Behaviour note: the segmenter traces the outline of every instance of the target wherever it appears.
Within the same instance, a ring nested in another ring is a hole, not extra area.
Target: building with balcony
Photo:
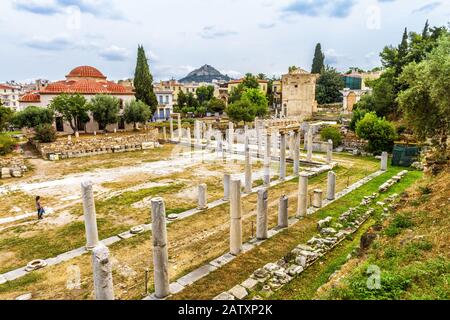
[[[0,84],[0,101],[3,106],[10,108],[14,111],[20,111],[20,106],[19,99],[21,92],[21,91],[20,87],[12,86],[8,84]]]
[[[157,121],[164,121],[168,120],[173,112],[174,100],[174,92],[171,90],[155,90],[155,93],[158,103],[157,109],[154,115],[154,120]]]

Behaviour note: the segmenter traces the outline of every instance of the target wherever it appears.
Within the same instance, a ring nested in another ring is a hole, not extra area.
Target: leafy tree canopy
[[[29,106],[22,111],[16,113],[11,120],[14,125],[20,128],[35,128],[41,124],[52,124],[54,119],[54,111],[50,108],[45,108],[33,106]]]
[[[137,123],[145,123],[151,118],[153,113],[151,111],[148,105],[141,101],[139,101],[133,100],[135,101],[128,102],[125,107],[124,114],[124,118],[127,123],[132,123],[134,124],[134,128],[136,131],[137,127]]]
[[[13,112],[10,108],[2,106],[0,100],[0,131],[7,129],[8,126],[12,117],[13,117]]]
[[[96,95],[90,102],[88,108],[92,113],[93,119],[99,123],[99,127],[106,130],[107,125],[116,123],[119,121],[120,101],[118,98],[112,96],[106,95]]]
[[[378,118],[374,112],[370,112],[365,115],[363,119],[358,122],[356,126],[356,133],[359,138],[364,139],[368,141],[368,151],[377,154],[379,154],[385,151],[391,152],[396,138],[396,133],[394,125],[383,118]]]
[[[248,99],[241,99],[229,105],[226,112],[228,116],[233,122],[237,123],[242,121],[246,122],[250,122],[254,121],[256,116],[256,112],[255,105],[251,103]]]
[[[450,41],[450,35],[445,35],[438,40],[438,44],[428,56],[426,59],[419,63],[414,62],[405,67],[400,78],[402,82],[406,83],[408,88],[400,93],[398,97],[398,101],[408,123],[414,130],[418,138],[422,140],[429,137],[433,139],[442,155],[446,153],[447,149],[447,138],[450,131]]]
[[[74,132],[78,131],[79,124],[85,123],[89,121],[88,108],[88,104],[86,99],[82,95],[78,94],[61,94],[53,99],[49,107],[62,116],[65,121],[69,122],[71,127]]]
[[[340,102],[342,101],[342,95],[340,90],[344,89],[345,84],[340,74],[334,68],[327,66],[317,81],[316,90],[316,98],[319,104],[326,104]]]

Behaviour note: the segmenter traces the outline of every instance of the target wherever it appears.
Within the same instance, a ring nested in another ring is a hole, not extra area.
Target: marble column
[[[328,173],[327,190],[327,200],[329,200],[331,201],[335,199],[336,195],[336,175],[333,171],[329,171]]]
[[[247,134],[245,137],[245,193],[251,193],[252,189],[252,168],[251,157],[250,153],[249,138]]]
[[[166,216],[164,200],[158,197],[151,200],[152,229],[153,249],[154,273],[154,277],[155,295],[157,299],[162,299],[170,295],[169,284],[169,278],[168,245],[167,235]]]
[[[266,189],[262,189],[258,191],[257,198],[257,239],[260,240],[264,240],[268,238],[268,190]]]
[[[287,228],[288,226],[288,204],[289,200],[287,196],[286,195],[282,195],[280,199],[278,217],[278,227],[281,228]]]
[[[300,134],[299,130],[295,130],[297,131],[294,131],[294,158],[294,175],[298,176],[300,171]]]
[[[163,128],[163,140],[166,141],[167,141],[167,133],[165,125]]]
[[[207,203],[207,185],[205,184],[200,184],[198,187],[198,208],[199,210],[203,210],[208,208]]]
[[[298,201],[298,206],[297,215],[299,218],[306,217],[307,213],[308,201],[308,182],[309,176],[305,173],[300,173],[299,180]]]
[[[174,128],[173,119],[171,116],[170,121],[170,138],[172,142],[174,139]]]
[[[223,200],[225,201],[229,201],[230,200],[230,196],[231,180],[231,175],[229,174],[224,174],[224,196]]]
[[[187,137],[187,141],[188,143],[190,147],[192,143],[191,134],[191,130],[189,126],[187,129],[186,137],[187,135],[186,139]]]
[[[280,180],[283,181],[286,179],[286,134],[283,130],[281,133],[280,131]]]
[[[315,189],[313,195],[313,206],[316,208],[322,208],[323,204],[323,200],[322,199],[323,195],[323,191],[320,189]]]
[[[328,140],[327,153],[327,162],[329,165],[332,161],[333,157],[333,142],[332,140]]]
[[[387,171],[388,167],[388,154],[387,152],[383,152],[381,158],[381,170],[383,171]]]
[[[201,141],[201,122],[197,120],[195,122],[195,135],[196,145],[200,145]]]
[[[313,152],[313,131],[311,125],[308,131],[308,132],[307,141],[308,139],[307,148],[307,160],[308,162],[312,162]]]
[[[91,181],[86,181],[81,184],[82,193],[82,197],[84,216],[86,236],[86,249],[91,250],[98,245],[99,241],[97,225],[95,203],[93,189],[93,185]]]
[[[271,177],[270,173],[271,169],[271,136],[268,130],[265,137],[266,139],[266,151],[264,161],[264,184],[265,186],[269,186]]]
[[[241,253],[242,249],[242,215],[241,192],[241,183],[240,179],[231,181],[230,200],[230,216],[231,220],[230,231],[230,253],[233,255],[237,255]]]
[[[114,292],[112,270],[112,264],[110,259],[109,250],[106,246],[101,243],[92,250],[92,261],[94,281],[94,287],[95,299],[104,301],[109,300],[114,300]]]
[[[178,120],[177,118],[178,124],[178,139],[180,143],[182,139],[182,127],[181,116],[182,115],[178,114]]]

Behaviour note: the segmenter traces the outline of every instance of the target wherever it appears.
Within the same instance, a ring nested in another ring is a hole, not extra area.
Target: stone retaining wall
[[[154,129],[141,134],[117,135],[113,134],[109,135],[100,135],[87,138],[80,138],[68,137],[63,139],[59,139],[55,142],[51,143],[41,143],[34,140],[30,140],[44,159],[55,161],[62,159],[72,158],[93,156],[101,154],[130,152],[129,151],[147,150],[159,147],[158,138],[158,129]]]

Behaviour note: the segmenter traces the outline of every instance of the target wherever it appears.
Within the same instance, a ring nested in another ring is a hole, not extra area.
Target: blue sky
[[[320,42],[327,57],[327,62],[343,72],[353,65],[367,69],[380,65],[378,52],[387,44],[398,44],[405,26],[414,31],[421,31],[426,20],[430,20],[430,25],[446,25],[450,19],[450,2],[445,0],[189,0],[141,1],[137,0],[1,0],[0,5],[0,37],[2,41],[0,53],[0,81],[14,80],[21,81],[43,78],[53,80],[62,79],[74,67],[80,65],[91,65],[97,67],[112,79],[121,79],[133,76],[137,44],[143,44],[150,59],[150,66],[156,80],[182,77],[190,71],[204,64],[209,64],[235,78],[248,72],[278,75],[285,73],[289,65],[296,65],[309,70],[316,42]]]

